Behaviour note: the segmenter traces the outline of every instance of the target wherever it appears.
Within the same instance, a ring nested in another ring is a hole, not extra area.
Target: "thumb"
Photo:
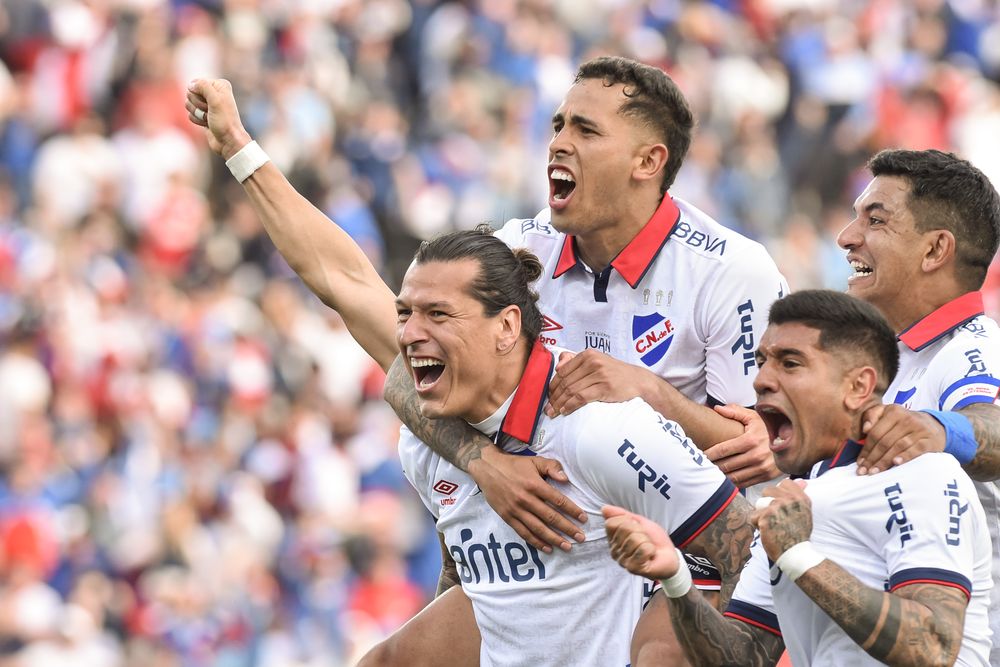
[[[715,411],[722,416],[739,422],[746,426],[752,422],[756,416],[756,411],[736,404],[727,404],[725,405],[718,405],[714,407]]]
[[[531,459],[540,475],[562,482],[569,482],[569,479],[565,472],[561,463],[556,460],[540,456],[536,456]]]
[[[606,520],[619,516],[632,516],[632,513],[620,507],[611,505],[604,505],[601,509],[602,514]]]

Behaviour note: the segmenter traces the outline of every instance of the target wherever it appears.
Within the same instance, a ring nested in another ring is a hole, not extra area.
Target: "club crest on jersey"
[[[655,312],[648,315],[634,315],[632,321],[632,332],[634,348],[640,359],[645,365],[650,367],[657,363],[664,357],[672,342],[674,335],[674,329],[671,322],[663,315]]]

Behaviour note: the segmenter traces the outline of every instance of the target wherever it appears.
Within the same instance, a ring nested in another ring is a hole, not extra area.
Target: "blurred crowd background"
[[[347,664],[417,611],[433,593],[439,561],[430,519],[403,479],[395,453],[397,421],[380,399],[382,376],[331,312],[305,291],[268,241],[238,186],[185,117],[183,91],[193,77],[227,77],[233,82],[247,127],[299,190],[352,234],[395,288],[418,240],[452,228],[533,215],[547,201],[546,152],[551,117],[580,62],[597,54],[624,54],[665,68],[686,92],[699,118],[698,133],[673,192],[768,246],[793,288],[844,288],[849,269],[834,241],[867,177],[862,165],[876,149],[895,146],[955,150],[1000,182],[1000,4],[995,0],[721,0],[703,3],[663,0],[1,0],[0,28],[0,666],[290,666]],[[1000,311],[1000,277],[994,269],[986,290],[991,313]]]

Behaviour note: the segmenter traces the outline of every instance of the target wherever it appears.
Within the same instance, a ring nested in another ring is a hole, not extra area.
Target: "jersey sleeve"
[[[699,534],[733,499],[739,492],[684,434],[679,425],[664,418],[640,399],[618,404],[595,404],[585,421],[581,421],[576,449],[577,470],[601,501],[620,506],[656,521],[668,531],[674,544],[681,549]]]
[[[973,403],[985,402],[990,403],[997,402],[1000,389],[1000,347],[993,340],[962,336],[955,339],[937,354],[928,370],[935,383],[935,391],[938,401],[937,409],[947,411],[959,410]],[[971,322],[967,327],[976,324]]]
[[[972,502],[977,502],[973,486],[954,460],[943,454],[927,454],[907,464],[908,476],[884,487],[882,493],[886,500],[886,516],[882,547],[889,577],[889,592],[910,584],[930,583],[957,588],[970,598],[975,564],[975,512]]]
[[[732,403],[747,406],[754,405],[756,397],[752,384],[756,374],[755,352],[767,324],[768,312],[772,303],[788,292],[788,285],[763,247],[755,244],[740,254],[739,261],[732,261],[721,270],[719,275],[706,286],[701,317],[702,333],[706,343],[706,368],[707,392],[710,405]]]
[[[439,516],[435,505],[431,502],[429,480],[432,473],[431,467],[433,454],[432,450],[416,437],[404,424],[400,430],[398,450],[401,466],[405,476],[416,491],[424,504],[435,518]]]
[[[757,533],[751,547],[751,555],[742,572],[724,616],[732,618],[775,634],[781,636],[779,621],[774,607],[770,579],[770,562]]]

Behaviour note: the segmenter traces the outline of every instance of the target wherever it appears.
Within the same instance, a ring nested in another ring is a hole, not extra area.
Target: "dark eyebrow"
[[[800,349],[786,347],[777,349],[771,356],[777,359],[785,358],[791,356],[806,356]],[[758,348],[755,353],[755,359],[759,360],[767,358],[767,354],[761,350],[763,348]]]
[[[881,211],[887,213],[892,213],[886,206],[880,202],[874,202],[869,204],[864,207],[864,213],[870,213],[874,211]]]
[[[449,311],[453,309],[453,307],[448,301],[436,301],[419,305],[418,308],[425,311],[434,310],[440,310]],[[402,299],[398,297],[394,300],[397,307],[401,307],[413,309],[413,305],[409,304]]]
[[[597,129],[597,125],[591,118],[575,113],[570,115],[569,120],[570,123],[580,126],[584,126],[588,128]],[[564,122],[565,118],[563,114],[558,112],[552,116],[552,124],[554,125],[560,122]]]

